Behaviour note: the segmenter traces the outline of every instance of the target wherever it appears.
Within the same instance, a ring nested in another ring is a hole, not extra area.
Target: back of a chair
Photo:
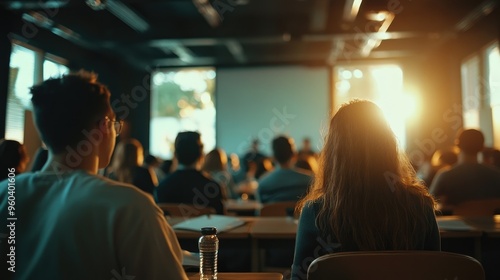
[[[287,201],[285,202],[280,202],[270,203],[264,204],[260,210],[260,216],[265,216],[269,217],[274,216],[294,216],[294,212],[296,203],[295,201]]]
[[[215,214],[216,212],[214,208],[208,207],[197,207],[194,205],[171,203],[157,203],[158,207],[163,210],[164,214],[174,217],[183,217],[187,218],[191,217],[195,217],[208,214]]]
[[[322,256],[314,260],[309,267],[308,272],[308,280],[328,280],[333,279],[356,280],[364,280],[368,279],[373,280],[399,280],[403,279],[408,280],[446,280],[485,280],[484,271],[481,264],[475,259],[468,256],[452,253],[436,251],[370,251],[368,252],[354,252],[336,253]]]
[[[496,214],[500,214],[500,199],[491,199],[475,200],[462,203],[453,208],[453,215],[472,216],[491,216]]]

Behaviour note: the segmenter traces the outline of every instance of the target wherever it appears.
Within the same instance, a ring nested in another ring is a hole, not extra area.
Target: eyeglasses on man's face
[[[121,120],[115,121],[117,120],[111,122],[113,123],[116,134],[116,136],[119,136],[123,128],[123,121]]]
[[[119,136],[123,128],[123,121],[121,120],[112,120],[108,117],[106,115],[105,120],[106,120],[112,123],[115,131],[116,132],[116,136]]]

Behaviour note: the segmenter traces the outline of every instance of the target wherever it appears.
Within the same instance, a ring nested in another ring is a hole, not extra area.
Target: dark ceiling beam
[[[198,66],[205,65],[215,65],[217,61],[216,60],[215,58],[209,57],[197,57],[192,59],[188,62],[182,60],[178,58],[158,59],[154,60],[153,63],[156,66],[189,66],[194,65]]]
[[[498,1],[494,0],[485,0],[459,21],[455,26],[455,30],[461,32],[468,31],[473,25],[484,17],[488,15],[494,10],[497,5]]]
[[[255,57],[249,57],[248,61],[250,61],[253,63],[282,63],[298,61],[326,61],[328,54],[326,53],[318,53],[296,54],[288,54],[285,53],[281,54],[265,54],[259,55]],[[197,57],[191,62],[187,63],[178,59],[157,59],[153,61],[154,65],[167,67],[170,66],[191,66],[216,65],[216,63],[230,64],[231,61],[217,61],[211,57]]]
[[[394,58],[407,57],[411,56],[415,54],[415,51],[403,50],[391,50],[389,51],[373,51],[369,54],[369,58],[378,58],[376,59],[385,58]]]
[[[141,16],[134,10],[119,0],[105,0],[107,1],[100,2],[107,10],[119,19],[128,26],[138,32],[141,33],[145,32],[150,29],[150,24]]]
[[[226,47],[227,47],[229,51],[233,56],[239,63],[246,63],[247,61],[247,59],[245,55],[242,47],[240,43],[239,43],[235,40],[231,40],[226,43]]]
[[[188,63],[194,60],[195,56],[193,52],[189,49],[184,46],[180,41],[176,41],[178,42],[172,42],[168,44],[157,45],[156,47],[163,51],[167,54],[173,53],[174,54],[182,61]]]
[[[185,46],[211,46],[224,45],[231,44],[231,42],[236,42],[248,44],[262,44],[283,43],[287,43],[290,39],[290,34],[282,34],[284,35],[270,36],[255,37],[245,38],[197,38],[175,39],[162,39],[152,40],[145,43],[146,45],[154,47],[158,47],[169,46],[173,44],[181,44]]]
[[[0,4],[9,10],[28,10],[35,9],[33,10],[44,9],[55,9],[67,6],[71,1],[67,0],[53,0],[49,1],[33,0],[16,0],[14,1],[2,1]]]
[[[314,1],[312,10],[311,15],[309,27],[312,32],[320,32],[325,30],[327,25],[328,20],[328,16],[330,13],[329,9],[330,5],[330,1],[328,0],[318,0]]]

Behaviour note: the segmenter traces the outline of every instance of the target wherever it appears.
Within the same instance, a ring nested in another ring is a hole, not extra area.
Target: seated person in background
[[[303,140],[301,149],[298,152],[298,157],[299,159],[311,157],[316,157],[316,152],[313,150],[312,150],[310,138],[306,137]]]
[[[256,191],[258,187],[258,179],[265,174],[273,170],[274,169],[272,161],[269,158],[265,157],[255,161],[251,161],[245,162],[240,170],[244,177],[239,179],[236,189],[236,193],[241,196],[242,200],[251,199],[255,199]]]
[[[329,129],[320,158],[319,169],[312,188],[306,197],[300,201],[298,207],[301,211],[297,234],[291,279],[306,279],[308,266],[314,259],[322,255],[342,251],[407,250],[440,250],[440,237],[434,213],[435,202],[424,186],[420,184],[408,160],[399,152],[396,139],[385,119],[381,110],[370,101],[354,101],[341,107],[331,120]]]
[[[484,148],[482,152],[482,163],[496,168],[500,168],[500,150],[499,150],[492,148]]]
[[[247,162],[252,161],[257,162],[262,159],[266,157],[259,149],[259,141],[258,139],[254,139],[252,142],[250,149],[242,158],[243,163],[244,162]]]
[[[268,203],[284,201],[297,201],[306,194],[309,186],[312,183],[313,173],[306,170],[294,168],[294,166],[296,155],[294,148],[293,139],[284,136],[280,136],[272,140],[272,147],[274,158],[279,166],[272,171],[262,176],[258,181],[257,197],[261,203]]]
[[[221,148],[216,148],[208,153],[205,157],[203,162],[202,171],[203,171],[209,174],[211,178],[219,184],[224,192],[224,198],[236,198],[235,189],[235,185],[231,175],[227,169],[227,156],[225,152]]]
[[[30,159],[26,151],[25,146],[17,141],[13,140],[0,139],[0,181],[8,178],[9,173],[18,174],[23,173],[26,169]],[[12,172],[8,171],[11,169],[15,170]]]
[[[214,208],[217,214],[225,214],[223,203],[223,192],[218,183],[206,177],[203,173],[199,171],[203,155],[203,146],[199,132],[188,132],[180,132],[177,136],[175,142],[175,155],[178,162],[178,166],[176,171],[166,177],[159,185],[156,190],[156,199],[158,203],[182,203],[191,205],[202,208],[206,207],[210,207]]]
[[[317,171],[318,167],[317,158],[314,156],[307,156],[309,157],[304,157],[300,158],[300,156],[295,163],[295,167],[301,169],[307,170],[312,172],[314,175]]]
[[[458,157],[457,153],[454,148],[450,148],[446,149],[442,149],[435,151],[430,161],[425,163],[420,168],[417,173],[417,174],[425,183],[428,188],[431,184],[433,179],[439,170],[443,169],[444,170],[449,168],[457,163]]]
[[[460,151],[458,155],[458,163],[448,170],[444,171],[438,173],[431,184],[430,191],[441,203],[443,209],[452,208],[456,205],[467,201],[492,198],[500,198],[500,171],[490,166],[483,165],[478,162],[478,153],[483,149],[484,141],[484,136],[480,131],[473,129],[464,130],[457,138],[457,145]]]
[[[161,210],[155,204],[152,198],[131,185],[118,182],[96,175],[98,169],[108,165],[115,143],[115,138],[121,128],[110,105],[110,93],[107,88],[98,82],[94,73],[82,72],[48,80],[31,88],[35,125],[49,151],[48,161],[40,172],[22,174],[16,177],[16,202],[15,213],[21,222],[16,224],[16,272],[11,274],[12,279],[40,279],[63,280],[112,279],[116,274],[139,279],[188,279],[182,267],[182,252],[174,232],[167,223]],[[0,181],[0,217],[5,220],[8,215],[8,181]],[[8,245],[2,239],[0,261],[5,264]]]
[[[156,156],[149,154],[145,156],[144,161],[142,166],[150,171],[151,175],[152,175],[153,181],[155,184],[155,186],[158,185],[159,180],[164,178],[166,176],[160,167],[161,163],[162,164],[161,160],[156,157]]]
[[[155,187],[155,181],[149,169],[142,167],[144,157],[143,152],[143,148],[140,142],[135,139],[129,138],[118,143],[112,161],[109,177],[112,179],[122,182],[131,184],[137,187],[143,191],[152,195],[153,195]]]

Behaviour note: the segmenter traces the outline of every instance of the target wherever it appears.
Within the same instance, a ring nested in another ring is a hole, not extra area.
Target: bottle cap
[[[201,231],[202,235],[212,235],[217,234],[217,229],[214,227],[205,227],[201,228]]]

